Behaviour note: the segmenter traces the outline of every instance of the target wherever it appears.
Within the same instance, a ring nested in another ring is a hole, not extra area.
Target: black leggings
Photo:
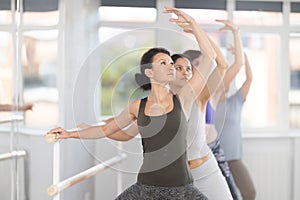
[[[154,186],[144,185],[140,183],[135,183],[135,184],[131,186],[128,188],[117,197],[116,200],[208,200],[206,196],[201,193],[193,184],[183,185],[185,186],[170,187]]]

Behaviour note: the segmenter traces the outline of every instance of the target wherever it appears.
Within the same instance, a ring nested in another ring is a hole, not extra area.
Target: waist
[[[207,161],[210,157],[211,153],[206,154],[208,155],[203,156],[203,157],[188,161],[189,168],[192,169],[193,169],[201,165]]]
[[[160,163],[160,165],[156,165],[156,164],[152,162],[152,164],[145,162],[143,164],[138,175],[138,181],[143,184],[149,185],[160,186],[168,186],[166,187],[175,186],[179,186],[189,184],[193,182],[193,179],[186,161],[186,156],[182,156],[182,158],[180,158],[168,165],[164,165],[167,163]]]

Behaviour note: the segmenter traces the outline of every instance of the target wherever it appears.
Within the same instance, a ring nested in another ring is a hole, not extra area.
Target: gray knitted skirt
[[[169,187],[168,187],[145,185],[138,182],[128,188],[117,197],[116,200],[207,200],[207,197],[203,194],[192,184],[188,184],[183,186]]]

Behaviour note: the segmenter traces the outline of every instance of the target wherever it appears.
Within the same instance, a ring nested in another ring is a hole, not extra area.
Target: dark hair
[[[185,58],[185,59],[189,60],[190,64],[191,62],[191,58],[188,56],[184,54],[173,54],[171,57],[174,63],[178,60],[177,59],[181,58]]]
[[[152,67],[153,58],[156,54],[161,53],[162,53],[166,54],[170,56],[170,52],[167,50],[163,48],[152,48],[143,54],[143,55],[140,61],[140,69],[141,73],[136,73],[135,75],[135,79],[138,85],[144,90],[150,90],[151,88],[150,78],[145,75],[145,70],[147,69],[151,69]]]
[[[191,62],[195,60],[197,58],[202,55],[201,51],[199,50],[188,50],[183,53],[183,54],[189,57]]]

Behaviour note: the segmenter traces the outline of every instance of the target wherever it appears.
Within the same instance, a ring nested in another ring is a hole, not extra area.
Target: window
[[[217,23],[214,21],[217,19],[226,19],[228,18],[227,13],[226,11],[222,10],[203,9],[202,9],[183,9],[181,10],[187,13],[196,19],[199,24],[213,24]]]
[[[300,60],[299,56],[300,48],[300,34],[295,33],[290,35],[289,49],[290,71],[291,69],[290,76],[290,85],[291,89],[289,95],[290,116],[290,127],[293,128],[300,128],[300,114],[299,116],[300,110]]]
[[[8,24],[12,23],[12,18],[11,11],[6,11],[0,10],[0,24]]]
[[[236,24],[249,25],[253,25],[270,26],[281,25],[282,23],[282,3],[280,2],[270,2],[248,1],[236,1],[236,11],[234,11],[234,23]]]
[[[276,34],[254,34],[256,33],[246,34],[242,33],[242,37],[246,44],[244,44],[244,49],[247,53],[253,74],[253,79],[250,91],[243,109],[242,120],[243,128],[247,129],[260,128],[274,128],[278,127],[279,117],[279,106],[278,102],[279,98],[278,72],[280,59],[278,58],[280,47],[280,36]],[[243,67],[236,79],[236,87],[240,88],[243,82],[245,73]]]
[[[22,61],[24,90],[24,101],[34,103],[34,112],[26,112],[26,124],[28,127],[39,128],[51,127],[58,123],[58,108],[57,104],[58,100],[58,92],[56,86],[56,75],[58,62],[57,43],[58,31],[31,31],[29,32],[25,32],[23,36]]]
[[[134,7],[117,7],[101,6],[99,9],[99,16],[101,21],[112,21],[117,22],[115,21],[122,22],[155,22],[157,13],[155,8],[146,8],[138,7],[140,8]]]
[[[59,20],[59,12],[57,11],[52,11],[50,12],[27,12],[23,13],[23,21],[24,25],[45,26],[50,26],[57,25]]]
[[[142,91],[137,89],[138,87],[135,82],[134,74],[139,72],[139,61],[142,54],[149,48],[154,46],[154,38],[155,32],[151,29],[134,30],[124,29],[118,29],[103,27],[99,29],[99,37],[101,42],[100,49],[101,54],[100,58],[102,73],[100,78],[101,82],[101,107],[102,115],[115,115],[117,114],[128,105],[128,103],[140,96],[144,95]]]
[[[57,45],[58,47],[58,25],[59,21],[58,0],[21,1],[20,6],[17,13],[11,13],[11,0],[5,0],[0,5],[0,29],[5,31],[0,32],[0,99],[1,103],[6,103],[13,104],[15,99],[19,99],[19,104],[30,103],[34,103],[34,112],[25,112],[25,125],[32,128],[44,128],[51,127],[58,123],[58,95],[56,85],[56,76],[58,60]],[[17,24],[14,24],[13,17],[20,17],[22,21],[17,21],[18,25],[18,35],[16,35],[15,29]],[[16,76],[14,71],[16,68],[20,76],[20,84],[16,82]],[[15,63],[19,60],[21,65]],[[20,3],[14,3],[15,7]],[[13,34],[17,36],[12,38]]]
[[[300,3],[295,2],[291,2],[291,7],[290,20],[290,24],[293,25],[300,25]]]
[[[14,87],[13,80],[13,70],[14,66],[13,47],[13,43],[11,34],[6,32],[0,32],[0,103],[3,104],[11,104],[13,99],[13,85]]]
[[[203,24],[214,24],[216,19],[227,19],[226,2],[225,0],[217,0],[213,1],[209,0],[196,1],[192,0],[175,0],[175,7],[178,8],[187,13],[196,19],[198,23]]]

